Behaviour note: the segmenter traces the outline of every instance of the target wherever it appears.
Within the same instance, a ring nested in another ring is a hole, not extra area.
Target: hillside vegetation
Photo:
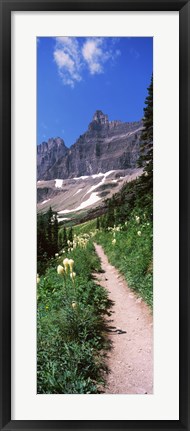
[[[106,290],[93,282],[92,272],[100,270],[100,263],[95,253],[92,243],[86,238],[79,237],[75,239],[76,248],[69,253],[69,261],[62,255],[53,260],[43,276],[38,277],[38,361],[38,393],[42,394],[71,393],[96,393],[100,391],[99,386],[103,384],[106,369],[105,360],[105,352],[110,346],[105,334],[106,328],[104,315],[109,313],[110,303]]]
[[[95,219],[76,226],[65,227],[59,227],[56,213],[50,208],[47,214],[38,214],[38,273],[37,277],[38,311],[38,394],[74,393],[84,394],[101,392],[105,379],[107,369],[106,364],[106,351],[111,347],[108,341],[105,315],[110,315],[111,304],[106,290],[94,282],[93,273],[101,270],[100,262],[95,252],[93,243],[97,242],[102,245],[110,261],[125,277],[129,286],[133,289],[152,307],[153,301],[153,82],[151,82],[145,104],[143,123],[144,127],[141,137],[141,149],[138,163],[143,169],[143,173],[139,178],[124,185],[121,190],[106,202],[106,213]]]

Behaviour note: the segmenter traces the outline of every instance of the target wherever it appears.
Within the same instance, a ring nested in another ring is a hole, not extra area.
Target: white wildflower
[[[57,273],[60,275],[63,275],[64,274],[64,270],[63,266],[59,265],[58,265],[57,269]]]

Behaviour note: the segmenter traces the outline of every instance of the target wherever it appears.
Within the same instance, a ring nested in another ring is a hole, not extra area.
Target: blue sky
[[[68,147],[74,143],[80,134],[84,133],[95,111],[99,109],[108,114],[109,120],[134,121],[140,120],[143,115],[144,102],[147,95],[147,87],[149,86],[153,69],[153,39],[149,37],[108,38],[96,37],[85,38],[65,37],[40,37],[37,41],[37,144],[47,140],[52,137],[62,137]]]

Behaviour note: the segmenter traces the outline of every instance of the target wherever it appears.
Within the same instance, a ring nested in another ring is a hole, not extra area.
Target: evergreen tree
[[[150,85],[148,88],[148,95],[145,101],[146,108],[145,106],[144,110],[143,127],[144,127],[141,135],[141,139],[140,156],[138,162],[139,166],[143,166],[146,171],[147,164],[148,164],[153,161],[153,78],[152,76]]]
[[[96,229],[99,230],[100,228],[100,222],[99,218],[97,218],[96,225]]]
[[[72,226],[69,231],[68,238],[69,241],[73,242],[73,231]]]
[[[101,224],[101,228],[104,230],[106,230],[106,215],[102,215],[101,218],[100,222]]]
[[[42,213],[37,216],[37,253],[38,259],[42,259],[45,252],[46,252],[47,246],[46,232],[45,219]]]
[[[64,225],[63,232],[63,241],[62,245],[64,249],[67,247],[67,233],[66,228]]]
[[[52,257],[54,254],[53,237],[53,227],[52,229],[53,221],[53,212],[51,207],[50,207],[47,213],[47,240],[48,244],[47,245],[47,249],[48,257]]]
[[[114,210],[115,202],[113,198],[108,200],[108,209],[106,221],[106,228],[109,227],[113,227],[115,223],[115,217]]]
[[[139,178],[137,182],[137,190],[136,188],[137,195],[137,199],[145,208],[146,206],[148,210],[152,215],[153,197],[153,76],[151,79],[151,83],[148,89],[148,95],[145,101],[144,115],[143,122],[143,126],[144,126],[141,137],[141,141],[140,156],[138,161],[138,165],[143,168],[143,174]]]
[[[58,224],[57,213],[54,213],[53,218],[52,234],[53,238],[53,250],[54,254],[57,253],[58,249]]]

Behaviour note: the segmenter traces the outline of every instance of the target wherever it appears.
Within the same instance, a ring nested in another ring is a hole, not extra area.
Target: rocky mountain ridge
[[[60,138],[49,139],[48,142],[44,142],[37,147],[37,180],[52,180],[56,178],[65,179],[107,172],[113,170],[133,169],[136,168],[139,155],[140,137],[143,126],[142,121],[134,122],[109,121],[108,116],[98,109],[94,115],[90,123],[86,132],[80,136],[77,140],[70,148],[66,147],[65,142]]]

